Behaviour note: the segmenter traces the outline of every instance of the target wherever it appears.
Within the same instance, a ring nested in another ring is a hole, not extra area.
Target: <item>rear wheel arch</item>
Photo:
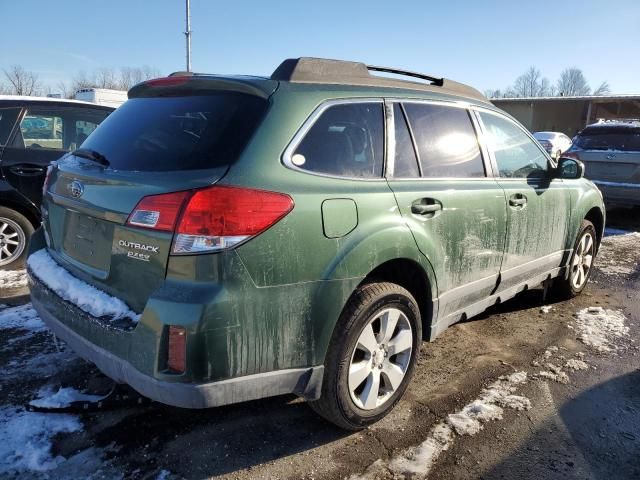
[[[27,218],[32,225],[34,229],[38,228],[41,222],[40,217],[35,207],[28,206],[22,203],[17,202],[9,198],[4,197],[0,197],[0,207],[4,207],[13,210],[18,213]]]
[[[425,337],[431,329],[431,325],[434,314],[434,305],[433,300],[434,286],[423,266],[413,260],[405,258],[398,258],[382,263],[372,270],[362,281],[359,287],[367,283],[380,282],[387,282],[396,284],[404,288],[411,293],[418,304],[420,311],[422,322],[423,339],[429,339]]]

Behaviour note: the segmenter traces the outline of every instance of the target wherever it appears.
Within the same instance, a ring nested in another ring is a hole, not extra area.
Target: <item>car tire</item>
[[[579,231],[565,275],[555,279],[552,286],[551,294],[554,299],[559,300],[565,300],[575,297],[583,291],[587,284],[592,271],[597,252],[597,234],[594,226],[589,220],[584,220]]]
[[[422,338],[421,317],[417,302],[407,290],[393,283],[382,282],[366,284],[358,288],[349,299],[334,331],[326,357],[322,389],[320,399],[309,403],[314,411],[332,423],[346,430],[356,431],[375,423],[389,413],[402,396],[413,374],[418,357]]]
[[[10,270],[19,269],[24,267],[27,254],[27,246],[30,238],[34,231],[34,227],[28,219],[18,212],[14,210],[4,207],[0,207],[0,270]]]

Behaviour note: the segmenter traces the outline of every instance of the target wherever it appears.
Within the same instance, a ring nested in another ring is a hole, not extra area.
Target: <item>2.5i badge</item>
[[[159,246],[156,246],[138,243],[125,240],[119,240],[118,245],[126,249],[127,257],[138,260],[149,262],[151,254],[157,254],[159,250]]]

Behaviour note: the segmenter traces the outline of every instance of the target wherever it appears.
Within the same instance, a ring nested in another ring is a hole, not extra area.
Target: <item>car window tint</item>
[[[381,177],[384,157],[384,123],[382,103],[347,103],[329,107],[318,118],[293,153],[291,161],[295,166],[309,171],[337,176],[371,178]]]
[[[15,124],[21,109],[19,108],[0,108],[0,146],[4,145],[8,142],[10,134]]]
[[[486,137],[487,143],[494,153],[500,177],[515,178],[539,177],[547,175],[547,158],[530,137],[525,134],[516,124],[500,116],[481,112],[481,117],[486,130]]]
[[[38,106],[28,108],[27,112],[20,124],[20,139],[25,148],[32,149],[54,149],[64,151],[76,150],[84,141],[107,116],[110,110],[61,106]]]
[[[423,177],[445,177],[466,178],[485,177],[485,172],[483,162],[475,132],[468,113],[465,109],[439,105],[408,103],[405,106],[411,128],[417,144],[420,163]]]
[[[402,108],[399,104],[394,104],[395,150],[394,171],[393,176],[399,178],[411,178],[420,176],[418,166],[417,159],[413,144]]]

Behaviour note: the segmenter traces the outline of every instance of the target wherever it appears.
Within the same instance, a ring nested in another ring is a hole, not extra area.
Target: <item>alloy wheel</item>
[[[348,385],[351,398],[357,407],[366,410],[372,410],[379,407],[388,401],[400,386],[405,376],[410,363],[413,344],[413,333],[411,325],[406,315],[400,310],[396,308],[388,308],[374,315],[367,323],[359,337],[350,361],[348,376]]]
[[[0,217],[0,266],[8,265],[9,264],[21,256],[26,246],[26,236],[24,230],[14,221],[8,218]]]
[[[571,267],[571,281],[574,289],[579,290],[583,287],[587,280],[589,272],[591,268],[594,256],[595,246],[591,233],[585,232],[579,242],[574,255]]]

